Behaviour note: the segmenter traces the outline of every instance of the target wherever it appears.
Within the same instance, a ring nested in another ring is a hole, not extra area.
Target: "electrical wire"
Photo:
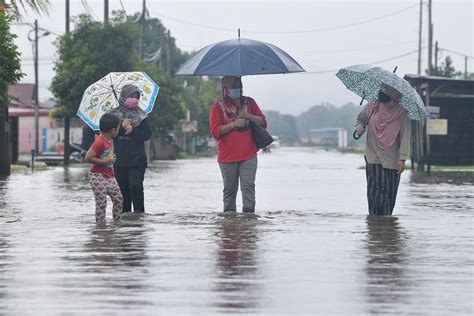
[[[374,65],[397,59],[413,54],[418,52],[418,50],[414,50],[400,55],[395,56],[385,59],[367,63],[365,64],[372,64]],[[304,72],[306,73],[301,73],[302,75],[307,74],[319,74],[334,73],[338,71],[340,69],[332,69],[330,70],[312,71]]]
[[[342,29],[346,28],[360,25],[383,19],[390,16],[396,15],[409,10],[415,7],[418,7],[418,4],[417,4],[386,14],[369,19],[347,24],[331,27],[304,30],[286,31],[264,31],[246,30],[245,33],[260,34],[285,34],[312,33]],[[235,33],[236,29],[233,29],[220,27],[192,22],[168,16],[162,14],[152,13],[155,15],[169,19],[177,22],[191,25],[205,28],[223,31],[231,32]]]

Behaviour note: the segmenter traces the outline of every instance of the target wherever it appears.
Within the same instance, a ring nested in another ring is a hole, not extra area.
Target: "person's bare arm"
[[[110,155],[101,159],[96,157],[97,153],[91,148],[90,148],[87,153],[84,159],[85,159],[86,162],[97,165],[108,165],[115,162],[116,158],[115,157],[115,153],[114,155]]]

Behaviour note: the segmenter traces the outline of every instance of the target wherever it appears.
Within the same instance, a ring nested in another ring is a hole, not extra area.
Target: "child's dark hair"
[[[109,113],[105,113],[100,119],[99,125],[100,129],[101,132],[105,133],[110,131],[114,128],[118,128],[118,126],[120,122],[117,116],[114,115]]]

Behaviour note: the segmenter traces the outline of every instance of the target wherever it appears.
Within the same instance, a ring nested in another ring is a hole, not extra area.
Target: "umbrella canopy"
[[[189,58],[180,68],[176,74],[179,75],[186,75],[229,76],[238,76],[266,74],[277,74],[299,72],[306,72],[294,59],[281,49],[271,44],[263,42],[242,38],[237,38],[220,42],[204,47]]]
[[[382,84],[390,86],[400,92],[402,96],[400,103],[408,112],[409,118],[415,120],[422,120],[428,117],[423,101],[419,95],[407,81],[399,77],[394,73],[380,67],[376,67],[369,65],[356,65],[349,67],[340,69],[336,75],[344,84],[348,89],[354,92],[358,95],[370,101],[376,100],[378,96],[378,92]]]
[[[160,87],[144,72],[112,72],[88,87],[85,91],[77,112],[77,115],[94,130],[99,130],[99,122],[102,115],[119,106],[118,101],[122,87],[126,85],[135,85],[141,92],[139,103],[139,107],[148,115],[152,110]]]

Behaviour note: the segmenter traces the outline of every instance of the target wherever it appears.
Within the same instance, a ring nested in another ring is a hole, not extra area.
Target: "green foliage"
[[[10,0],[8,5],[5,0],[0,0],[0,11],[6,9],[12,13],[15,17],[20,18],[20,6],[26,13],[26,7],[30,7],[37,12],[47,12],[48,7],[51,1],[47,0]]]
[[[191,118],[198,121],[199,127],[199,136],[209,136],[208,119],[209,109],[220,93],[219,81],[215,79],[204,80],[198,77],[176,77],[172,75],[189,55],[176,47],[174,38],[170,38],[171,76],[166,75],[166,53],[168,42],[167,30],[158,19],[147,20],[145,34],[145,52],[152,53],[162,47],[162,58],[157,63],[150,63],[139,60],[140,25],[131,21],[137,21],[138,13],[133,17],[129,17],[122,11],[114,11],[113,17],[107,27],[99,22],[92,21],[89,16],[83,15],[79,17],[74,31],[60,37],[57,43],[59,59],[56,64],[56,73],[52,83],[51,88],[57,100],[58,106],[53,112],[54,117],[74,116],[78,106],[87,87],[110,72],[128,71],[137,70],[146,72],[160,87],[160,89],[154,109],[150,115],[151,125],[155,135],[164,135],[174,131],[178,125],[179,120],[185,118],[186,109],[191,110]]]
[[[57,42],[58,54],[58,60],[55,67],[56,73],[51,85],[51,89],[62,109],[58,114],[64,116],[73,116],[76,112],[82,98],[83,94],[87,87],[110,72],[127,71],[132,71],[137,61],[137,50],[138,28],[133,24],[118,22],[112,22],[105,26],[101,23],[92,21],[89,16],[81,15],[73,32],[61,36]]]
[[[156,65],[140,62],[136,68],[146,72],[160,87],[157,99],[153,110],[150,116],[151,124],[154,135],[165,135],[171,132],[176,127],[178,120],[184,117],[185,103],[180,97],[182,87],[175,81],[166,75],[163,70],[159,69]]]
[[[351,104],[346,104],[341,107],[337,107],[330,104],[322,104],[311,107],[308,111],[302,113],[296,117],[289,115],[283,115],[276,111],[266,111],[266,115],[269,126],[269,132],[280,137],[283,142],[292,144],[293,143],[299,142],[300,137],[308,137],[311,129],[335,127],[341,127],[346,129],[349,135],[354,131],[354,122],[362,107]],[[348,138],[349,143],[353,142],[352,138]]]
[[[171,36],[168,41],[168,29],[163,25],[159,19],[155,18],[151,18],[146,21],[145,36],[144,35],[145,51],[145,57],[156,52],[161,47],[161,59],[155,63],[162,69],[166,71],[167,59],[170,58],[170,74],[173,75],[179,67],[187,58],[190,55],[181,51],[176,45],[176,39]],[[135,20],[139,17],[138,13],[130,19]],[[170,52],[169,57],[167,55],[168,43]]]
[[[269,133],[273,135],[279,136],[283,143],[292,144],[298,143],[300,140],[295,117],[291,115],[286,114],[282,114],[277,111],[266,111],[265,114],[268,124],[269,122],[268,129]]]
[[[18,82],[22,78],[20,54],[17,47],[14,43],[14,39],[16,35],[10,33],[10,28],[9,23],[14,19],[6,14],[8,13],[0,11],[0,104],[6,102],[8,97],[8,87]]]
[[[431,75],[436,76],[452,78],[462,78],[462,72],[456,70],[452,64],[452,60],[450,56],[448,55],[442,63],[440,67],[434,68]]]
[[[186,77],[186,86],[183,90],[181,96],[190,112],[191,120],[196,120],[198,123],[198,135],[205,137],[210,136],[209,125],[209,111],[214,102],[220,95],[220,84],[218,79],[214,78],[209,78],[207,81],[197,77]]]

